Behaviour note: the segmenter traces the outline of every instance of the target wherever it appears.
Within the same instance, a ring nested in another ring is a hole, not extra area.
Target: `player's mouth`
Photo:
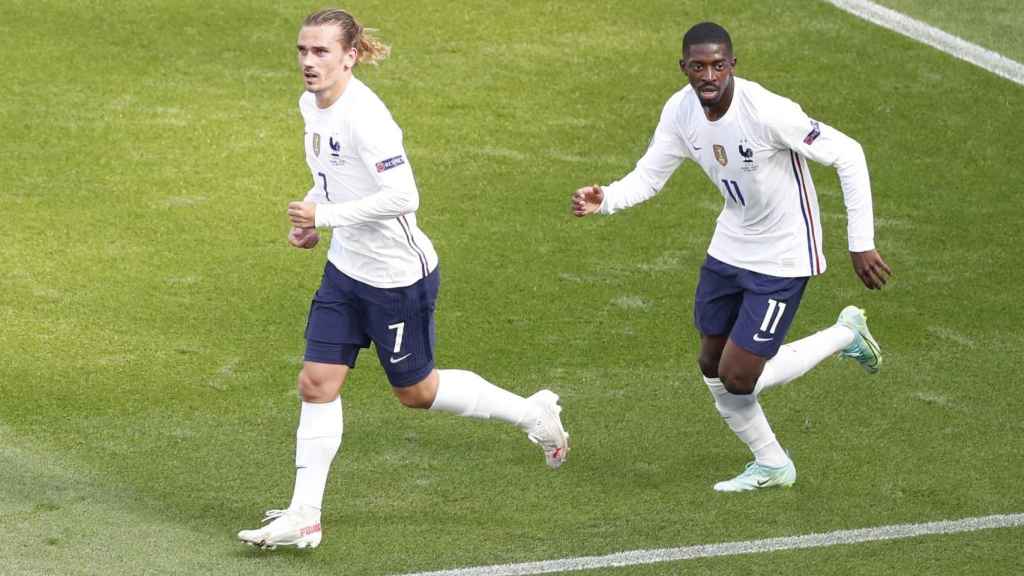
[[[709,85],[704,85],[700,87],[699,92],[704,95],[714,95],[719,91],[717,86],[708,84]]]
[[[318,77],[318,76],[315,72],[309,71],[305,71],[303,74],[304,78],[306,82],[311,82],[315,81]]]

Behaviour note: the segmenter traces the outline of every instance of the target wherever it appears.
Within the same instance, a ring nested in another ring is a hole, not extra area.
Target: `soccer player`
[[[721,417],[754,454],[754,459],[740,475],[713,485],[716,491],[731,492],[792,485],[797,477],[794,464],[778,442],[757,400],[760,393],[799,377],[827,357],[836,353],[856,360],[869,373],[877,372],[882,360],[880,349],[867,327],[864,311],[851,305],[841,311],[836,324],[800,340],[782,345],[809,278],[825,271],[818,201],[805,159],[836,167],[848,215],[848,244],[855,272],[868,289],[881,289],[892,271],[875,249],[870,182],[861,145],[838,130],[807,116],[797,104],[733,73],[736,62],[729,33],[717,24],[703,21],[684,34],[680,67],[690,83],[668,99],[647,151],[627,176],[607,186],[586,186],[573,193],[571,210],[578,218],[597,212],[609,215],[655,196],[686,158],[698,163],[725,200],[699,277],[693,317],[701,338],[698,364]]]
[[[321,284],[312,300],[306,328],[305,362],[297,380],[302,401],[296,437],[296,475],[292,499],[288,509],[268,511],[261,528],[238,532],[239,540],[265,549],[280,546],[315,547],[321,542],[321,508],[330,465],[341,445],[343,425],[340,391],[361,350],[372,342],[396,396],[403,405],[483,419],[496,418],[518,427],[543,449],[547,465],[556,469],[566,460],[569,438],[561,423],[557,394],[543,389],[526,399],[492,384],[475,373],[462,370],[436,370],[434,363],[435,326],[433,316],[439,285],[438,258],[430,241],[416,223],[419,196],[400,130],[384,104],[371,89],[352,74],[357,62],[377,62],[388,54],[388,48],[370,34],[346,11],[330,9],[313,13],[304,20],[297,39],[298,61],[306,89],[298,102],[305,124],[305,153],[314,183],[302,202],[291,202],[286,210],[292,226],[287,240],[298,249],[312,249],[320,239],[315,228],[332,228],[332,236]]]

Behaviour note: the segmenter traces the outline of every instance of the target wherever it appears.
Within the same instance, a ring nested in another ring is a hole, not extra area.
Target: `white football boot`
[[[562,407],[558,404],[559,396],[547,389],[536,392],[526,400],[536,405],[539,409],[539,415],[536,421],[527,428],[528,438],[543,449],[546,463],[550,468],[558,469],[566,459],[569,449],[568,439],[569,435],[562,425],[560,418]]]
[[[294,546],[300,549],[317,547],[321,541],[320,511],[307,506],[303,506],[296,510],[270,510],[265,513],[262,527],[251,530],[243,530],[238,533],[238,537],[241,542],[266,550],[272,550],[280,546]]]

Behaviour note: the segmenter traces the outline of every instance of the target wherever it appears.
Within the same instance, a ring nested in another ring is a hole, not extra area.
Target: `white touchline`
[[[1024,527],[1024,514],[1006,514],[926,523],[893,525],[806,535],[714,544],[698,545],[675,548],[629,551],[601,556],[592,556],[543,561],[485,566],[406,574],[405,576],[521,576],[640,565],[714,557],[761,553],[785,550],[826,547],[838,545],[902,539],[939,534],[951,534],[998,528]]]
[[[837,7],[877,25],[894,31],[973,64],[1018,84],[1024,85],[1024,65],[1011,59],[905,15],[867,0],[826,0]]]

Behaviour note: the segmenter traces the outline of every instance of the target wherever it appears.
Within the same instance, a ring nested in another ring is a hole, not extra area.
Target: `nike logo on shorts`
[[[774,339],[772,338],[774,337],[763,338],[756,334],[752,337],[755,342],[768,342]]]
[[[410,356],[412,355],[412,353],[408,353],[404,355],[396,358],[395,356],[391,356],[389,360],[391,364],[395,364],[404,360]]]

